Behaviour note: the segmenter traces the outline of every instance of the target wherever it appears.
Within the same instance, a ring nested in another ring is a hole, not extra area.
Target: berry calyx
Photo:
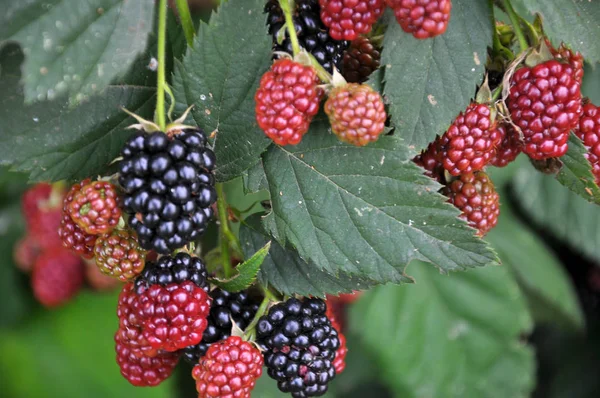
[[[119,204],[119,198],[115,188],[111,183],[104,181],[96,181],[84,185],[73,197],[68,206],[68,212],[74,222],[89,235],[99,235],[108,233],[114,229],[117,225],[121,216],[121,210]]]
[[[243,340],[237,336],[233,336],[212,345],[206,354],[194,368],[192,374],[195,380],[199,398],[221,398],[225,397],[238,398],[249,398],[257,380],[262,374],[263,357],[258,349],[251,343]]]
[[[142,355],[136,354],[134,349],[117,341],[115,345],[116,354],[116,360],[121,372],[122,376],[133,385],[139,387],[156,386],[168,378],[169,378],[178,363],[179,357],[176,353],[161,353],[154,357],[149,357]]]
[[[112,233],[98,237],[95,244],[94,251],[96,265],[101,272],[106,275],[117,278],[122,281],[127,281],[134,278],[144,269],[145,261],[146,251],[141,248],[134,232],[127,229],[125,230],[114,230]]]
[[[333,68],[341,70],[344,51],[350,45],[349,41],[342,41],[334,40],[329,34],[329,30],[322,22],[320,18],[320,8],[318,0],[295,0],[295,10],[292,10],[292,16],[297,38],[299,42],[300,47],[310,53],[329,73],[333,73]],[[285,24],[285,19],[284,14],[280,7],[278,0],[269,0],[265,6],[265,12],[268,13],[267,21],[269,28],[269,33],[273,38],[273,48],[274,52],[285,52],[293,56],[293,49],[287,30],[282,44],[278,42],[278,35]]]
[[[357,146],[363,146],[378,139],[384,130],[386,117],[387,117],[384,104],[380,94],[367,85],[363,84],[349,83],[332,88],[325,105],[324,109],[329,118],[333,133],[337,135],[340,140]]]
[[[582,110],[580,84],[575,77],[574,69],[570,65],[561,63],[555,60],[550,60],[533,67],[523,67],[517,70],[512,78],[508,105],[512,120],[521,130],[524,144],[523,152],[533,159],[539,160],[563,156],[567,151],[567,143],[570,131],[577,128]]]
[[[294,397],[320,396],[326,393],[329,383],[335,376],[335,369],[332,362],[339,347],[339,340],[337,332],[326,315],[326,306],[324,300],[311,298],[300,301],[293,298],[284,302],[274,305],[265,316],[261,317],[257,325],[257,332],[258,342],[265,347],[264,357],[268,375],[277,381],[278,387],[282,392],[289,392]]]
[[[596,184],[600,184],[600,108],[595,105],[590,103],[583,106],[583,112],[579,122],[579,127],[575,130],[575,134],[582,140],[584,145],[589,150],[585,155],[592,166],[592,171],[596,180]]]
[[[522,152],[523,145],[517,131],[515,130],[513,126],[507,123],[497,126],[498,133],[503,137],[500,143],[496,148],[489,164],[498,168],[504,167],[515,160],[518,155]]]
[[[360,36],[352,41],[349,48],[344,52],[342,74],[347,82],[354,83],[364,83],[372,73],[379,68],[381,55],[380,52],[368,37],[364,36]]]
[[[212,299],[209,317],[207,319],[208,325],[203,334],[202,340],[199,344],[187,347],[183,351],[184,359],[193,364],[197,364],[202,356],[204,356],[211,345],[230,336],[232,332],[233,322],[237,325],[237,327],[243,330],[248,326],[254,317],[259,307],[259,302],[255,300],[245,291],[235,293],[231,293],[221,289],[217,288],[209,292]]]
[[[464,112],[460,113],[448,129],[439,140],[439,148],[438,152],[439,160],[447,171],[454,176],[475,171],[481,170],[490,162],[496,147],[501,141],[501,136],[492,120],[492,112],[489,106],[485,104],[471,103]]]
[[[354,40],[361,34],[365,34],[370,32],[373,25],[382,14],[385,8],[384,0],[318,0],[321,7],[321,19],[325,25],[330,29],[329,33],[331,37],[337,40]]]
[[[39,302],[43,305],[50,308],[59,306],[66,303],[76,295],[82,287],[84,280],[84,272],[82,263],[80,258],[72,254],[68,251],[60,247],[56,247],[45,251],[39,255],[35,262],[31,281],[34,295]]]
[[[449,202],[459,209],[462,213],[460,217],[466,221],[472,227],[478,230],[478,236],[484,236],[497,224],[499,213],[499,196],[492,182],[485,172],[477,172],[464,174],[452,181],[442,190],[443,194],[447,196]]]
[[[136,231],[141,248],[152,250],[162,254],[167,254],[199,238],[205,231],[214,214],[211,206],[216,200],[215,181],[212,171],[215,166],[215,154],[207,145],[207,138],[202,130],[187,128],[170,137],[160,131],[149,133],[139,131],[128,140],[121,151],[123,159],[119,164],[120,172],[119,183],[125,192],[123,200],[124,211],[129,214],[129,225]]]
[[[452,4],[450,0],[386,0],[387,5],[393,9],[397,21],[405,32],[410,33],[417,39],[426,39],[441,35],[446,32],[450,18]]]
[[[255,108],[257,124],[265,133],[270,138],[278,145],[295,145],[299,143],[308,129],[313,118],[319,110],[319,104],[323,94],[322,90],[318,87],[319,83],[316,70],[312,67],[284,58],[274,62],[270,70],[265,73],[261,79],[260,84],[255,96],[256,104]]]

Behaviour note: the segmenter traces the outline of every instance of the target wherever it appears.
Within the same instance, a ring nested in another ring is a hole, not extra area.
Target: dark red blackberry
[[[147,262],[144,269],[140,275],[135,281],[135,291],[139,294],[151,285],[159,284],[165,286],[172,283],[176,283],[180,284],[186,281],[191,281],[208,292],[209,286],[207,279],[208,275],[205,265],[199,257],[193,257],[186,253],[180,252],[173,256],[163,256],[155,262]]]
[[[199,129],[188,129],[171,138],[161,132],[150,133],[138,132],[127,141],[122,151],[119,182],[125,192],[123,203],[125,212],[129,214],[129,224],[137,233],[140,245],[146,250],[154,250],[162,254],[166,254],[191,242],[197,240],[204,231],[213,215],[212,204],[216,201],[215,180],[212,171],[215,165],[215,156],[212,150],[208,148],[205,133]]]
[[[259,307],[259,303],[251,298],[247,292],[231,293],[217,288],[209,293],[213,300],[211,305],[210,314],[207,320],[209,324],[203,334],[203,339],[199,344],[183,349],[184,358],[195,366],[206,353],[209,347],[214,343],[225,339],[231,335],[232,325],[231,319],[243,330],[247,327],[254,317]]]
[[[348,48],[350,41],[339,41],[335,40],[330,37],[328,28],[322,22],[320,16],[320,8],[318,0],[295,0],[296,8],[293,14],[293,19],[300,46],[305,49],[314,56],[317,60],[328,72],[332,73],[334,66],[341,71],[344,51]],[[277,34],[285,24],[283,13],[279,5],[277,0],[269,0],[265,7],[265,11],[268,15],[267,23],[269,27],[269,32],[273,37],[273,50],[293,54],[291,42],[287,33],[283,42],[278,45],[277,38]]]
[[[306,299],[302,301],[292,298],[285,302],[277,304],[270,309],[269,313],[260,319],[257,326],[258,343],[265,347],[264,357],[269,376],[278,382],[278,387],[282,392],[291,393],[292,397],[299,398],[325,395],[329,383],[336,375],[333,362],[340,343],[337,332],[326,315],[326,305],[323,300],[314,298]]]

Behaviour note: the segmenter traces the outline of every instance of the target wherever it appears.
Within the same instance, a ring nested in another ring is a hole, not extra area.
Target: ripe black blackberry
[[[278,382],[278,388],[283,392],[291,393],[292,397],[299,398],[324,395],[328,389],[328,384],[335,376],[335,370],[332,363],[340,343],[337,332],[326,315],[326,305],[323,300],[311,298],[302,301],[292,298],[285,302],[277,304],[270,309],[269,313],[260,319],[257,326],[258,343],[265,347],[264,357],[269,376]]]
[[[199,129],[187,129],[171,138],[161,132],[146,133],[139,131],[127,141],[121,152],[120,173],[119,182],[125,192],[123,203],[125,211],[129,214],[129,223],[137,233],[140,245],[146,250],[154,250],[162,254],[166,254],[195,240],[204,232],[213,214],[211,206],[216,200],[215,181],[212,171],[215,165],[215,156],[212,150],[208,148],[205,133]]]
[[[349,41],[339,41],[332,39],[329,35],[329,30],[322,22],[320,16],[320,8],[318,0],[296,0],[296,8],[293,14],[293,19],[300,46],[305,49],[314,56],[317,60],[328,72],[332,73],[334,65],[340,71],[342,67],[343,54],[349,45]],[[268,15],[267,23],[269,27],[269,32],[273,37],[273,50],[293,54],[292,45],[287,32],[284,40],[280,45],[277,41],[277,34],[285,24],[284,16],[277,0],[269,0],[265,7],[265,11]]]
[[[165,286],[174,283],[180,284],[187,281],[191,281],[208,292],[209,288],[209,284],[207,280],[208,275],[204,262],[198,257],[193,257],[186,253],[180,252],[173,256],[164,256],[160,258],[155,262],[147,262],[143,271],[135,281],[135,291],[139,294],[150,286],[157,284]]]
[[[225,339],[231,335],[232,325],[231,319],[243,330],[247,327],[254,317],[259,307],[259,303],[249,296],[247,292],[231,293],[217,288],[210,293],[213,300],[211,305],[210,314],[208,318],[208,325],[203,334],[203,339],[199,344],[182,349],[185,360],[194,365],[198,364],[199,360],[205,355],[209,347],[214,343]]]

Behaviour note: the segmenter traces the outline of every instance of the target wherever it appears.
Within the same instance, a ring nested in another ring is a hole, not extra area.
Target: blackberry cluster
[[[126,143],[121,153],[123,159],[120,163],[120,173],[119,182],[125,192],[123,204],[126,212],[130,215],[129,223],[137,233],[140,245],[145,249],[167,254],[198,238],[205,230],[213,214],[212,204],[216,201],[215,180],[212,171],[215,165],[215,156],[212,150],[208,148],[205,133],[199,129],[188,129],[171,138],[161,132],[145,133],[141,131],[132,136]]]
[[[269,376],[277,381],[279,389],[283,392],[291,393],[292,397],[299,398],[314,396],[320,396],[326,393],[329,383],[336,375],[333,361],[340,344],[338,334],[326,314],[326,304],[322,299],[309,298],[302,301],[292,298],[285,302],[277,304],[270,309],[269,313],[260,319],[257,326],[257,342],[265,347],[264,357]]]
[[[338,41],[331,38],[329,34],[329,30],[322,22],[320,16],[320,8],[318,0],[296,0],[296,9],[293,16],[294,25],[300,45],[315,57],[320,64],[329,72],[333,73],[333,65],[341,71],[344,51],[348,48],[350,41]],[[284,15],[279,5],[277,0],[269,0],[265,7],[265,11],[268,15],[269,34],[273,35],[273,50],[293,54],[291,42],[287,33],[284,40],[280,45],[277,41],[277,34],[285,24]]]
[[[208,275],[205,265],[199,257],[193,257],[186,253],[180,252],[173,256],[163,256],[155,262],[148,262],[140,275],[135,281],[135,291],[139,294],[150,286],[155,284],[166,286],[173,283],[180,284],[187,281],[191,281],[201,288],[208,292],[209,288],[209,284],[207,280]]]
[[[212,302],[209,317],[207,318],[208,326],[204,332],[202,341],[199,344],[187,347],[183,351],[184,359],[194,365],[198,364],[200,359],[204,356],[212,344],[225,339],[231,335],[232,325],[232,319],[241,330],[245,329],[250,323],[254,317],[258,309],[259,303],[249,296],[248,292],[244,291],[237,293],[231,293],[217,288],[209,293],[212,298]]]

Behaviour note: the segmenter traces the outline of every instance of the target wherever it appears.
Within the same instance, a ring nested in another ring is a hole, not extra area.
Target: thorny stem
[[[292,11],[294,8],[294,0],[278,0],[285,17],[285,23],[288,34],[292,45],[293,55],[296,56],[300,51],[300,47],[299,43],[295,29],[292,16]]]
[[[180,20],[188,46],[192,47],[195,31],[190,12],[189,6],[187,0],[176,0],[176,5]]]
[[[166,59],[165,55],[166,41],[166,25],[167,7],[166,0],[159,0],[158,21],[158,48],[157,55],[158,59],[157,82],[157,92],[155,118],[156,122],[162,131],[164,131],[166,127],[165,112],[165,87],[166,83],[165,78],[165,64]]]
[[[217,183],[215,187],[217,192],[217,210],[220,223],[220,238],[222,265],[224,272],[224,276],[227,280],[232,276],[233,272],[230,255],[229,238],[227,232],[231,232],[229,229],[229,225],[226,202],[222,183]]]
[[[528,43],[521,27],[520,20],[513,7],[509,0],[504,0],[504,4],[508,15],[512,23],[515,35],[517,37],[521,50],[522,51],[526,51],[529,47]]]

